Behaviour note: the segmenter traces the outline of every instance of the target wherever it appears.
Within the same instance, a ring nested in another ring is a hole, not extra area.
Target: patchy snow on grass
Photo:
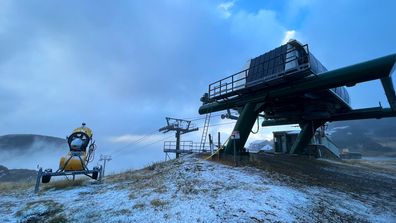
[[[250,167],[232,167],[209,161],[202,160],[191,156],[185,156],[180,159],[146,168],[138,171],[132,171],[115,176],[110,176],[103,184],[88,182],[84,185],[73,188],[43,190],[37,195],[27,191],[10,194],[1,194],[0,201],[0,222],[31,222],[35,220],[42,222],[193,222],[304,222],[321,221],[342,222],[346,220],[354,221],[358,220],[373,222],[395,222],[396,217],[392,210],[378,210],[366,203],[355,199],[348,194],[320,187],[292,186],[269,177],[270,173]]]

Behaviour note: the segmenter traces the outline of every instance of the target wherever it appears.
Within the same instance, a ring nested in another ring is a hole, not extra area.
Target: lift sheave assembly
[[[58,170],[54,172],[50,169],[43,170],[42,168],[39,169],[36,181],[35,192],[38,192],[40,182],[43,183],[49,183],[52,176],[72,176],[73,181],[76,175],[85,175],[95,180],[101,180],[102,172],[102,166],[95,166],[92,170],[88,169],[88,164],[93,161],[96,148],[96,144],[92,137],[93,133],[91,129],[85,126],[84,122],[81,127],[75,129],[67,138],[67,142],[70,150],[66,156],[61,157]]]

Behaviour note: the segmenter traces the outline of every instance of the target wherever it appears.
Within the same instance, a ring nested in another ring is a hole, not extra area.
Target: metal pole
[[[103,179],[105,175],[105,170],[107,161],[110,161],[111,160],[111,156],[109,155],[101,155],[100,160],[98,161],[103,161],[103,166],[101,170],[101,175]]]
[[[214,152],[214,147],[213,140],[211,134],[209,134],[209,148],[210,150],[212,156]]]
[[[220,132],[218,132],[218,150],[219,148],[218,156],[218,160],[220,160],[220,149],[221,145],[220,138]]]
[[[180,130],[177,130],[176,133],[176,158],[179,158],[180,150]]]
[[[107,159],[104,159],[104,164],[102,173],[103,179],[105,175],[105,173],[106,163]]]
[[[35,187],[35,191],[33,192],[37,193],[39,190],[40,181],[42,176],[42,168],[40,168],[37,174],[36,182]]]
[[[236,153],[236,142],[234,141],[236,141],[235,137],[233,138],[234,144],[234,165],[237,166]]]
[[[220,132],[218,132],[218,147],[219,149],[221,145],[220,140]]]

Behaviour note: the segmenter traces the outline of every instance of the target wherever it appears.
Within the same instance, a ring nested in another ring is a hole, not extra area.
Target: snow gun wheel
[[[92,178],[95,180],[99,179],[98,178],[98,171],[96,171],[92,173]]]
[[[45,173],[52,173],[52,169],[46,169],[44,173],[42,177],[42,183],[49,183],[51,179],[51,175],[46,175]]]
[[[100,168],[96,167],[94,167],[93,170],[94,170],[92,174],[92,179],[97,180],[98,180],[98,179]]]

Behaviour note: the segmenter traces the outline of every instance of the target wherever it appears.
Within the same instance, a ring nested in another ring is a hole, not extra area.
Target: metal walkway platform
[[[250,60],[248,68],[232,75],[215,82],[209,85],[208,96],[210,101],[219,100],[259,89],[275,85],[286,81],[292,79],[306,76],[317,72],[317,66],[321,70],[325,69],[310,53],[309,55],[308,45],[301,45],[297,42],[293,42],[282,46]]]

